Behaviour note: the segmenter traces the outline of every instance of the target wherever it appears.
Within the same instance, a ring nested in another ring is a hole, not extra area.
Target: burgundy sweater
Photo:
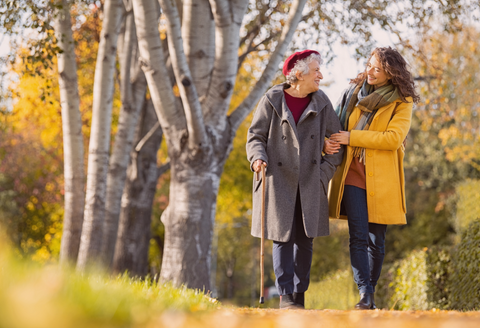
[[[290,95],[285,91],[284,90],[285,98],[288,107],[292,113],[293,116],[296,124],[297,124],[300,118],[304,111],[307,107],[311,100],[311,95],[306,96],[308,97],[300,98],[294,97]]]

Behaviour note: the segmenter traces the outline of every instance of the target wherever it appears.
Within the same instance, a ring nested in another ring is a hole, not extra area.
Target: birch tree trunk
[[[183,105],[183,111],[174,107],[168,98],[160,97],[161,92],[167,92],[171,85],[159,76],[165,70],[158,30],[149,14],[152,4],[149,0],[133,0],[140,49],[148,84],[156,111],[167,141],[169,157],[171,161],[170,202],[161,219],[165,226],[165,242],[161,273],[161,281],[171,281],[177,285],[183,284],[191,288],[209,290],[211,242],[219,182],[225,161],[231,149],[233,137],[239,125],[268,87],[298,24],[306,0],[297,0],[293,3],[289,18],[284,27],[284,32],[278,42],[277,47],[262,77],[255,87],[251,96],[236,110],[233,119],[227,116],[237,72],[238,51],[240,28],[248,4],[248,0],[211,0],[210,5],[215,24],[215,31],[204,27],[204,33],[196,38],[189,37],[198,28],[194,25],[206,23],[202,18],[186,20],[194,4],[200,6],[201,2],[185,1],[183,24],[194,24],[184,28],[185,34],[189,39],[184,41],[181,32],[179,14],[174,2],[166,0],[159,1],[167,21],[167,37],[171,61]],[[202,53],[203,64],[207,65],[209,56],[213,56],[214,60],[209,75],[203,78],[208,80],[208,85],[202,84],[201,71],[193,64],[192,53]],[[214,41],[215,48],[208,46]]]
[[[81,241],[77,265],[77,270],[85,270],[86,266],[100,261],[101,244],[105,211],[106,184],[109,154],[111,123],[111,116],[114,87],[114,73],[116,61],[116,55],[117,41],[120,30],[122,14],[124,9],[122,0],[106,0],[104,7],[104,17],[97,58],[94,81],[93,109],[89,149],[87,179],[86,200]]]
[[[125,185],[127,168],[133,146],[134,133],[137,125],[138,118],[144,103],[146,90],[147,87],[145,77],[140,68],[138,57],[138,45],[135,28],[133,13],[132,8],[127,8],[127,14],[125,18],[125,28],[119,40],[118,44],[120,67],[120,84],[122,105],[117,132],[114,143],[108,171],[107,184],[106,209],[102,243],[102,253],[105,267],[110,267],[113,260],[114,253],[117,236],[121,204],[122,193]],[[152,119],[157,122],[156,117]]]
[[[84,188],[85,179],[84,166],[84,157],[82,128],[82,122],[79,107],[78,80],[70,13],[70,0],[58,1],[54,15],[55,23],[55,32],[59,48],[64,51],[57,55],[61,104],[64,153],[64,169],[65,197],[63,231],[60,253],[60,262],[66,262],[75,263],[77,259],[83,220],[84,201],[85,197]]]
[[[153,202],[159,176],[164,172],[168,165],[157,169],[157,153],[161,143],[163,134],[158,122],[152,102],[148,101],[144,107],[142,117],[138,125],[136,141],[137,147],[132,152],[127,173],[127,180],[122,198],[120,221],[113,265],[113,271],[122,273],[126,270],[133,276],[146,276],[148,267],[148,255],[151,232],[151,219]]]

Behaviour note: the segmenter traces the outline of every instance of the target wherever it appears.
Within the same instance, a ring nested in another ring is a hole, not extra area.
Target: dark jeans
[[[274,271],[276,278],[276,285],[279,295],[293,294],[293,292],[300,293],[304,292],[308,289],[313,250],[313,239],[306,236],[303,222],[300,198],[298,191],[295,208],[294,218],[289,242],[273,242],[273,252],[272,250]]]
[[[343,203],[348,218],[348,222],[350,239],[350,256],[354,279],[358,287],[360,293],[374,293],[376,285],[380,275],[383,263],[385,251],[385,240],[387,225],[370,223],[368,221],[367,199],[366,190],[354,186],[346,185],[344,191]]]

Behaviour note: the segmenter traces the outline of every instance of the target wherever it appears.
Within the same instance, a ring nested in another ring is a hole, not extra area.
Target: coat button
[[[317,164],[317,161],[316,160],[312,160],[312,164]]]
[[[286,140],[286,136],[284,134],[282,137],[283,140]]]
[[[282,166],[282,162],[278,162],[278,166]]]
[[[314,135],[311,135],[311,139],[314,139]]]
[[[369,172],[368,174],[371,178],[373,176],[373,172]]]
[[[372,152],[368,152],[368,154],[366,154],[370,157],[373,156]]]
[[[374,192],[370,192],[369,194],[370,196],[374,196]]]

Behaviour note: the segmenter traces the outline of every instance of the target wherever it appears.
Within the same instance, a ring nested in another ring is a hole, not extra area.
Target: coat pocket
[[[321,170],[320,171],[320,182],[322,186],[325,195],[329,194],[328,193],[329,181],[327,178],[325,173]]]
[[[254,192],[258,192],[257,191],[261,185],[262,183],[262,179],[263,181],[262,177],[257,181],[254,175],[253,182],[253,188]]]

